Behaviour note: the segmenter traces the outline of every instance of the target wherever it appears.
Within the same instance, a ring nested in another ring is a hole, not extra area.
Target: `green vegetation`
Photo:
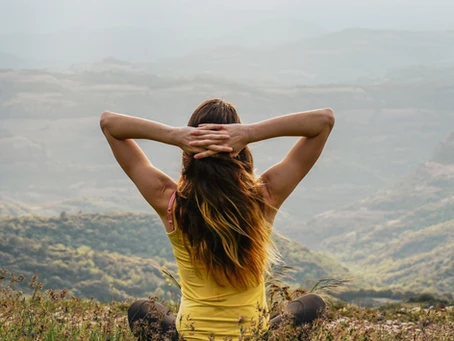
[[[286,281],[297,287],[316,287],[319,277],[354,278],[352,289],[331,295],[362,304],[378,305],[384,299],[410,302],[424,306],[392,305],[379,310],[362,309],[333,301],[327,319],[301,332],[307,340],[451,340],[454,333],[452,307],[447,306],[454,290],[454,133],[439,145],[429,160],[430,152],[437,142],[452,129],[454,99],[452,95],[454,68],[438,51],[445,50],[444,56],[454,53],[453,32],[404,32],[352,29],[260,51],[231,49],[211,51],[210,55],[168,59],[139,65],[112,59],[73,68],[70,73],[42,70],[0,71],[0,180],[0,266],[30,278],[37,273],[42,281],[30,280],[31,294],[22,277],[2,278],[0,298],[0,337],[2,341],[35,339],[54,340],[133,340],[124,320],[129,298],[157,295],[175,310],[179,292],[169,279],[176,271],[170,245],[158,218],[147,213],[151,210],[115,163],[101,135],[98,125],[99,114],[106,109],[140,115],[176,125],[184,124],[192,109],[206,97],[223,96],[235,104],[245,122],[260,120],[274,114],[327,106],[333,107],[337,114],[337,126],[315,172],[310,174],[283,209],[291,214],[276,224],[291,240],[275,236],[287,266],[294,270]],[[154,163],[174,178],[178,177],[180,152],[155,145],[151,148],[143,147]],[[257,168],[262,170],[280,160],[293,142],[280,138],[272,147],[254,146]],[[230,77],[254,78],[260,86],[207,75],[210,71]],[[272,286],[282,301],[295,294],[275,284],[280,284],[278,277]],[[284,328],[271,336],[270,340],[292,340],[295,335]],[[202,70],[205,76],[181,76]],[[265,84],[269,78],[279,79],[280,84]],[[297,242],[321,251],[312,251]],[[390,188],[405,173],[405,178]]]
[[[127,322],[126,312],[131,301],[112,301],[103,304],[92,299],[86,300],[68,294],[67,290],[42,290],[42,285],[35,276],[30,279],[26,293],[16,290],[15,286],[26,280],[23,276],[16,276],[5,271],[0,271],[0,340],[5,341],[44,340],[85,340],[135,341]],[[440,304],[428,308],[423,304],[390,305],[377,309],[361,309],[356,306],[325,298],[329,301],[327,315],[310,326],[294,328],[284,317],[284,322],[277,329],[268,331],[267,341],[298,340],[318,341],[327,340],[338,341],[351,340],[390,341],[394,340],[433,341],[450,341],[454,332],[454,306],[447,304]],[[304,294],[304,290],[291,291],[284,287],[272,285],[268,293],[270,314],[279,313],[286,302]],[[178,310],[178,305],[170,304],[169,308],[174,312]],[[163,336],[155,335],[156,340],[161,340]]]
[[[317,216],[302,230],[313,231],[310,238],[323,250],[341,259],[353,272],[361,274],[370,283],[374,283],[375,288],[390,288],[394,290],[432,293],[451,298],[454,291],[454,218],[454,161],[452,152],[454,145],[454,133],[451,133],[446,140],[437,147],[430,161],[423,163],[417,170],[389,189],[380,192],[355,204]]]
[[[0,256],[2,260],[2,266],[16,273],[21,273],[29,277],[37,272],[46,288],[56,288],[69,289],[72,295],[87,298],[94,297],[105,302],[111,299],[123,300],[129,297],[146,297],[151,294],[156,294],[166,300],[176,296],[177,292],[172,292],[172,296],[166,296],[167,283],[161,274],[161,266],[165,267],[172,273],[176,273],[173,252],[160,220],[155,215],[131,213],[85,214],[69,215],[63,212],[57,217],[42,217],[36,216],[6,217],[0,220]],[[299,244],[281,237],[274,237],[287,265],[295,270],[287,280],[294,285],[311,287],[319,278],[336,277],[350,277],[348,270],[330,258],[316,252],[311,251]]]
[[[330,105],[337,113],[337,126],[315,171],[306,178],[283,208],[284,214],[279,216],[276,227],[292,239],[276,238],[287,265],[296,268],[289,283],[310,288],[320,277],[354,278],[349,299],[409,299],[416,292],[446,299],[452,299],[453,286],[454,174],[454,134],[449,137],[430,155],[437,142],[451,130],[453,121],[452,66],[427,67],[411,66],[416,56],[421,64],[438,59],[427,46],[446,46],[446,40],[452,40],[452,32],[434,33],[371,31],[357,29],[327,35],[317,40],[309,40],[298,46],[285,46],[297,60],[286,60],[285,75],[297,78],[298,86],[272,84],[257,86],[211,76],[156,76],[148,67],[110,59],[67,73],[39,70],[10,71],[0,70],[1,101],[0,154],[0,252],[1,266],[29,277],[38,272],[45,288],[64,288],[77,297],[121,300],[155,294],[171,302],[179,293],[162,278],[161,265],[172,273],[176,272],[170,246],[159,221],[150,213],[150,208],[114,161],[97,126],[100,113],[106,109],[139,115],[178,125],[184,124],[192,109],[206,97],[223,96],[235,104],[245,122],[260,120],[274,114]],[[158,167],[176,179],[180,169],[180,151],[163,146],[144,143],[144,150]],[[263,145],[253,146],[257,169],[262,170],[281,159],[294,140],[273,140],[273,148]],[[362,76],[358,82],[347,84],[310,85],[313,80],[349,79]],[[262,67],[266,60],[253,57],[255,69],[244,63],[251,72],[269,70],[270,74],[282,69]],[[305,50],[304,66],[323,71],[315,75],[295,71],[304,55],[297,50]],[[229,62],[229,56],[215,62],[215,69],[230,70],[219,66]],[[358,63],[358,52],[370,61],[365,64]],[[339,53],[339,64],[326,62]],[[403,52],[397,61],[389,50]]]

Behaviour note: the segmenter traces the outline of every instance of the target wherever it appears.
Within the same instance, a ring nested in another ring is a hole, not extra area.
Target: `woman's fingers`
[[[232,152],[233,148],[227,145],[223,144],[219,144],[219,142],[217,141],[195,141],[190,143],[190,146],[195,147],[203,147],[201,148],[212,150],[224,152]]]
[[[192,148],[192,150],[190,152],[193,154],[195,154],[203,152],[207,150],[206,148]]]
[[[189,145],[194,147],[198,147],[205,146],[209,144],[211,144],[211,140],[199,140],[197,141],[193,141],[189,142]]]
[[[214,139],[206,139],[202,140],[198,140],[189,142],[189,145],[195,147],[203,147],[207,148],[208,146],[215,145],[220,145],[225,144],[225,140],[223,139],[218,139],[220,140]]]
[[[191,135],[197,136],[201,136],[209,134],[218,135],[228,135],[228,134],[227,130],[223,129],[222,125],[214,125],[212,126],[216,126],[220,129],[211,129],[210,126],[206,125],[208,126],[198,127],[191,131]]]
[[[206,134],[196,137],[198,138],[202,138],[205,140],[226,140],[230,138],[231,137],[227,134]]]
[[[210,136],[226,136],[230,137],[230,136],[227,131],[223,130],[218,131],[214,130],[193,130],[191,133],[192,136],[196,136],[196,137],[209,135]]]
[[[213,156],[218,153],[219,152],[217,152],[210,150],[206,150],[200,153],[195,154],[194,157],[195,159],[199,159],[208,157]]]
[[[220,145],[211,145],[206,148],[209,150],[219,152],[229,152],[229,153],[233,151],[233,148],[229,147],[230,146]]]
[[[195,153],[194,158],[197,159],[213,156],[219,153],[224,152],[229,153],[233,151],[234,150],[230,147],[223,145],[211,145],[206,147],[206,149],[200,150]]]

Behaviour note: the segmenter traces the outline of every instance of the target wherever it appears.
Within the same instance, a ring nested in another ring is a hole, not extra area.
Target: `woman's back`
[[[176,320],[176,328],[180,335],[184,336],[186,340],[209,340],[210,334],[215,334],[217,339],[222,340],[224,336],[232,337],[232,340],[237,340],[240,335],[258,335],[259,330],[267,330],[268,322],[265,285],[263,280],[256,286],[241,291],[231,286],[220,286],[208,275],[204,266],[194,264],[184,244],[181,230],[176,225],[173,231],[168,234],[177,263],[182,295],[179,311]]]

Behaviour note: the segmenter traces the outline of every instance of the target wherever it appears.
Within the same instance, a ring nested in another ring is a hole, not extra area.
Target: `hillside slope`
[[[48,288],[66,288],[83,297],[94,296],[99,299],[106,300],[113,294],[122,299],[131,296],[146,296],[156,291],[161,296],[166,285],[160,273],[160,266],[164,265],[176,274],[173,253],[161,222],[154,215],[126,213],[91,214],[67,215],[63,213],[58,217],[50,217],[28,216],[15,218],[9,217],[0,220],[0,255],[2,268],[29,276],[37,272]],[[307,287],[312,285],[319,279],[333,276],[343,278],[350,277],[348,270],[340,265],[332,259],[317,252],[313,252],[295,242],[276,237],[276,241],[286,263],[296,269],[290,282]]]
[[[454,292],[454,131],[436,149],[431,159],[420,166],[417,170],[389,189],[354,204],[318,215],[305,226],[297,228],[304,233],[294,230],[287,231],[299,241],[329,252],[342,260],[349,266],[367,274],[367,278],[380,285],[419,291],[426,289],[441,292]]]

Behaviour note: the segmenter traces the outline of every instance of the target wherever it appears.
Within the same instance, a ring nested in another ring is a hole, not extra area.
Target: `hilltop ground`
[[[135,340],[127,325],[126,312],[131,301],[102,303],[92,300],[86,300],[70,296],[66,290],[50,290],[42,292],[42,285],[34,276],[29,283],[30,293],[26,294],[14,289],[15,283],[26,280],[21,276],[15,276],[3,270],[0,274],[0,337],[1,341],[32,340],[97,340],[122,341]],[[284,324],[279,329],[269,333],[267,341],[288,340],[411,340],[453,340],[454,330],[454,306],[446,302],[436,302],[421,304],[405,303],[385,306],[379,309],[358,308],[357,306],[327,299],[329,307],[326,317],[305,328],[290,328]],[[277,312],[276,307],[295,296],[302,294],[301,290],[290,292],[285,287],[273,286],[269,293],[271,313]],[[162,336],[155,335],[156,340],[161,340]],[[172,310],[177,310],[176,306],[169,305]]]

